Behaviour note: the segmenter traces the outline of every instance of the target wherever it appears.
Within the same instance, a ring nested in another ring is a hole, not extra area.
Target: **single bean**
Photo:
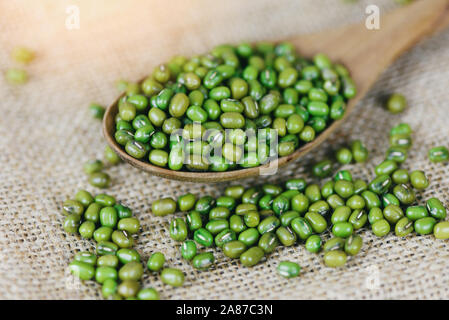
[[[278,245],[279,243],[278,237],[273,233],[272,232],[268,232],[263,234],[260,238],[258,243],[258,247],[262,249],[266,254],[273,252]]]
[[[95,271],[95,279],[98,283],[102,284],[108,279],[117,280],[118,275],[116,269],[111,267],[97,267]]]
[[[425,206],[409,206],[406,210],[406,216],[411,220],[415,221],[422,218],[428,217],[428,212]]]
[[[142,289],[138,292],[137,297],[140,300],[158,300],[160,299],[159,294],[154,288],[144,288],[146,289]]]
[[[314,230],[312,227],[310,222],[304,218],[300,217],[299,217],[292,220],[290,226],[293,231],[298,235],[300,239],[305,240],[312,235],[312,234]]]
[[[371,191],[367,190],[365,191],[363,191],[361,195],[365,201],[366,206],[369,210],[370,209],[381,206],[381,202],[377,194]]]
[[[113,207],[109,207],[109,206],[101,209],[99,215],[100,222],[102,226],[106,227],[115,228],[117,224],[118,220],[118,215],[116,209]]]
[[[242,217],[238,215],[232,215],[229,220],[229,225],[230,229],[237,233],[241,233],[243,231],[247,229],[247,227],[244,222]]]
[[[403,217],[398,221],[397,222],[395,226],[395,232],[396,236],[400,237],[404,237],[411,233],[414,229],[414,225],[413,221],[409,220],[407,217]]]
[[[252,247],[240,255],[240,261],[243,265],[247,267],[251,267],[259,263],[264,256],[264,252],[261,248],[257,247]]]
[[[383,219],[380,219],[372,224],[372,230],[374,234],[378,237],[382,237],[386,235],[390,232],[390,225],[387,220]]]
[[[187,226],[183,218],[176,218],[171,221],[170,226],[170,230],[169,230],[171,238],[176,241],[183,241],[186,239],[188,231],[187,230]]]
[[[434,227],[434,235],[436,239],[443,239],[441,240],[449,239],[449,221],[442,221],[437,223],[436,223]]]
[[[431,216],[438,220],[443,220],[446,216],[447,212],[446,209],[439,199],[435,198],[430,198],[426,203],[426,207]]]
[[[391,160],[386,160],[384,161],[375,167],[375,172],[377,176],[386,175],[390,176],[392,173],[398,169],[398,167],[395,161]]]
[[[415,230],[417,234],[424,235],[430,234],[433,232],[435,224],[438,223],[436,219],[432,217],[426,217],[418,219],[414,223],[414,230]]]
[[[229,223],[227,220],[221,219],[217,219],[215,220],[211,220],[206,224],[205,229],[209,231],[214,236],[225,230],[229,228]]]
[[[311,202],[315,202],[319,200],[321,200],[322,197],[320,188],[318,185],[314,184],[306,187],[305,192],[305,194],[307,197]]]
[[[424,172],[419,170],[417,170],[410,173],[410,181],[413,187],[419,190],[421,190],[427,188],[429,185],[429,181]]]
[[[345,205],[345,201],[338,195],[337,194],[333,194],[327,198],[327,201],[330,207],[335,210],[336,209],[341,206],[343,206]]]
[[[390,146],[395,148],[397,147],[401,148],[406,149],[406,150],[410,148],[412,144],[412,139],[410,135],[406,134],[396,134],[391,136],[390,137]]]
[[[242,253],[246,252],[246,245],[242,242],[238,240],[234,240],[224,244],[222,250],[223,248],[223,253],[228,257],[234,259],[236,259],[240,257]]]
[[[281,226],[276,230],[276,234],[280,242],[285,246],[292,246],[296,241],[296,233],[292,231],[289,227],[285,227]]]
[[[214,240],[213,236],[208,230],[204,228],[200,228],[194,232],[194,239],[197,243],[206,247],[210,247],[214,243],[213,239]]]
[[[348,164],[352,162],[353,156],[351,150],[347,148],[342,148],[337,151],[336,156],[337,161],[341,164]]]
[[[131,298],[135,297],[138,293],[140,289],[140,285],[139,282],[131,280],[125,280],[120,283],[117,288],[117,291],[119,295],[125,298]]]
[[[205,252],[195,256],[192,261],[192,264],[194,268],[202,270],[205,270],[209,268],[214,264],[215,260],[215,258],[212,252]]]
[[[277,270],[278,272],[282,277],[289,278],[297,277],[299,275],[300,271],[300,267],[297,263],[288,261],[281,261],[278,265]]]
[[[118,274],[119,278],[123,281],[127,280],[131,280],[138,281],[142,276],[144,271],[143,267],[141,263],[137,261],[132,261],[128,263],[127,263],[121,267]]]
[[[383,212],[385,219],[389,222],[393,224],[397,223],[404,215],[404,214],[402,210],[399,206],[393,205],[388,205],[388,206],[384,208]]]
[[[336,237],[346,238],[348,237],[352,234],[354,229],[352,224],[348,222],[340,222],[333,225],[332,232]]]
[[[93,203],[89,205],[84,213],[84,219],[88,221],[91,221],[95,223],[99,222],[99,214],[102,207],[100,204],[93,202],[95,203]]]
[[[94,198],[92,196],[88,191],[84,190],[80,190],[76,193],[75,198],[75,200],[82,204],[83,208],[87,208],[94,202]],[[82,214],[83,211],[79,210],[79,208],[72,210],[75,208],[71,208],[68,210],[66,210],[63,204],[64,211],[68,212],[69,213],[75,213]],[[76,204],[77,208],[78,204]]]
[[[314,212],[310,212],[306,213],[305,218],[312,228],[314,232],[319,233],[321,233],[325,231],[327,227],[327,223],[325,219],[319,214]]]
[[[91,239],[95,230],[95,223],[91,221],[84,221],[80,226],[78,231],[81,236],[82,237],[86,239]]]
[[[65,219],[63,223],[63,228],[66,232],[71,233],[77,233],[80,225],[81,217],[80,215],[74,214],[69,214]]]
[[[393,188],[393,192],[396,197],[402,204],[406,205],[410,205],[415,201],[416,197],[415,192],[405,184],[400,184],[402,185],[397,185]]]
[[[110,206],[114,206],[116,202],[115,198],[111,196],[104,194],[98,194],[95,198],[95,202],[105,207]]]
[[[343,180],[339,180],[335,182],[335,184],[334,188],[336,193],[343,198],[346,198],[344,199],[351,197],[354,193],[354,186],[352,182],[351,181]]]
[[[340,250],[333,250],[326,252],[324,255],[324,262],[326,266],[334,268],[343,266],[346,262],[347,258],[347,256],[345,252]]]
[[[374,207],[369,210],[368,218],[369,222],[371,225],[378,221],[383,219],[384,218],[382,210],[378,207]]]
[[[90,265],[95,266],[97,259],[96,255],[90,252],[80,252],[76,254],[74,258],[74,261],[77,261],[89,264]]]
[[[215,237],[215,240],[214,240],[217,247],[221,247],[226,243],[232,241],[237,240],[237,237],[236,232],[230,229],[226,229],[222,231]]]
[[[446,147],[442,146],[438,146],[440,147],[435,147],[429,150],[428,154],[429,160],[435,163],[440,162],[444,162],[449,160],[449,151]]]
[[[334,178],[335,181],[344,180],[351,182],[353,181],[353,179],[351,173],[347,170],[341,170],[337,172]]]
[[[393,182],[396,184],[405,184],[409,182],[410,181],[408,171],[404,169],[397,169],[392,175]]]
[[[119,249],[116,254],[118,256],[117,257],[122,264],[125,264],[133,261],[140,262],[140,255],[136,250],[127,248],[121,248],[123,249]],[[111,257],[113,256],[109,256],[107,257]]]
[[[404,110],[407,106],[407,102],[404,96],[400,94],[396,93],[390,96],[387,102],[386,106],[389,112],[395,114],[403,112]]]
[[[165,262],[165,257],[163,253],[159,252],[154,252],[150,257],[147,262],[147,268],[151,271],[153,271],[157,272],[161,270],[162,269]]]
[[[112,279],[107,279],[103,282],[102,289],[102,293],[103,297],[108,299],[109,298],[113,297],[117,292],[117,289],[118,285],[116,280]]]
[[[390,193],[386,193],[388,194],[384,194],[382,197],[383,206],[385,207],[391,204],[398,206],[401,204],[398,198],[394,195]]]
[[[80,201],[76,200],[69,199],[69,200],[64,201],[63,206],[63,213],[66,215],[74,214],[78,215],[82,215],[84,211],[84,206]]]
[[[111,239],[113,243],[114,243],[121,248],[131,248],[134,243],[132,236],[125,231],[116,230],[112,232]]]
[[[346,240],[344,249],[346,253],[347,254],[351,256],[357,255],[361,249],[363,244],[363,241],[361,237],[357,235],[352,235]]]
[[[380,195],[388,191],[392,183],[392,179],[387,175],[380,175],[370,182],[369,187],[371,191],[379,195]]]
[[[171,198],[164,198],[154,201],[152,204],[152,211],[154,215],[159,216],[163,216],[167,215],[172,214],[176,211],[176,202]]]
[[[324,252],[330,251],[333,250],[343,250],[344,248],[345,243],[345,239],[344,239],[337,237],[333,237],[326,242],[323,247]]]
[[[84,262],[78,261],[72,261],[69,265],[69,271],[75,276],[81,279],[82,280],[89,280],[93,278],[95,273],[95,268],[90,264]]]
[[[321,249],[322,243],[322,239],[317,235],[311,235],[311,236],[307,238],[305,245],[306,250],[310,251],[308,252],[317,253]]]
[[[304,213],[308,210],[309,204],[309,198],[303,194],[301,193],[292,198],[291,203],[292,210],[299,212],[300,214]]]

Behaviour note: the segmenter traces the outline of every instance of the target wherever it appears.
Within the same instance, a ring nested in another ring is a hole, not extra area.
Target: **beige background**
[[[29,46],[37,52],[37,58],[28,68],[30,82],[23,86],[10,86],[0,79],[0,299],[100,299],[100,287],[93,282],[80,285],[67,276],[66,267],[76,251],[93,249],[92,242],[68,235],[62,229],[61,203],[81,188],[99,192],[88,184],[81,165],[89,159],[101,158],[104,144],[99,121],[90,118],[86,107],[92,100],[107,105],[118,95],[113,82],[120,78],[135,80],[149,73],[153,66],[175,53],[191,54],[203,52],[216,44],[227,42],[274,40],[363,20],[365,5],[373,3],[379,4],[382,14],[395,8],[393,0],[365,1],[349,5],[337,0],[304,0],[150,1],[100,0],[44,1],[0,1],[0,71],[15,66],[8,54],[17,45]],[[167,237],[168,218],[155,218],[149,213],[152,201],[162,196],[177,196],[188,191],[201,195],[218,195],[226,185],[210,185],[175,182],[153,177],[127,165],[107,169],[113,178],[112,187],[107,191],[132,208],[141,221],[143,230],[137,241],[137,248],[145,259],[157,249],[165,252],[169,265],[180,268],[187,274],[183,288],[170,288],[162,284],[156,275],[145,274],[144,284],[159,289],[162,299],[299,299],[362,299],[449,298],[448,241],[436,241],[430,236],[399,239],[392,235],[378,240],[368,232],[362,232],[365,242],[362,252],[339,271],[323,267],[320,255],[310,254],[301,246],[277,249],[266,263],[247,269],[217,253],[218,262],[212,270],[200,273],[179,258],[179,245]],[[431,164],[425,154],[432,145],[449,144],[448,88],[449,70],[449,32],[444,32],[411,50],[386,71],[371,92],[358,106],[341,130],[321,148],[268,180],[284,180],[289,177],[305,176],[306,166],[351,139],[361,138],[372,153],[367,164],[347,166],[357,178],[372,178],[374,165],[380,162],[388,146],[387,131],[401,121],[409,122],[415,130],[413,152],[403,167],[426,170],[431,180],[430,188],[418,196],[422,200],[433,194],[449,205],[449,164]],[[411,107],[401,115],[391,116],[381,108],[379,97],[394,91],[405,93]],[[277,276],[275,268],[281,259],[297,260],[303,268],[300,278],[288,281]],[[80,6],[80,30],[66,30],[66,7],[71,4]],[[247,184],[263,181],[252,179],[243,182]]]

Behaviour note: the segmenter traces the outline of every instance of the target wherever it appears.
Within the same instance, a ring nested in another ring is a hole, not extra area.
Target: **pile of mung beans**
[[[346,108],[346,102],[356,94],[356,89],[347,69],[342,65],[332,63],[325,54],[316,54],[311,61],[298,55],[291,43],[275,44],[264,42],[254,45],[243,43],[237,46],[219,45],[206,54],[195,56],[190,59],[180,56],[173,57],[168,63],[157,66],[141,84],[132,83],[126,84],[126,94],[119,100],[116,120],[115,140],[131,156],[154,165],[175,170],[204,171],[223,171],[260,166],[276,158],[289,155],[303,145],[312,141],[334,121],[342,118]],[[97,107],[92,111],[102,113]]]
[[[405,237],[414,232],[419,235],[434,234],[435,239],[449,239],[449,222],[444,220],[447,214],[446,209],[438,198],[430,198],[422,206],[417,203],[416,192],[429,187],[429,181],[424,172],[417,170],[410,172],[398,167],[407,159],[407,152],[412,144],[412,130],[408,124],[402,123],[390,129],[390,146],[386,153],[385,160],[374,168],[376,177],[369,182],[359,179],[354,179],[349,170],[339,170],[331,180],[324,178],[331,174],[333,163],[329,160],[322,161],[311,168],[315,176],[322,179],[322,184],[309,184],[302,178],[290,179],[282,185],[266,184],[245,189],[242,185],[231,186],[225,189],[224,195],[217,198],[206,196],[199,198],[190,193],[180,196],[176,201],[170,198],[157,199],[152,205],[152,213],[157,216],[164,216],[179,211],[187,213],[185,219],[179,216],[170,222],[169,233],[173,240],[181,242],[180,255],[196,269],[205,270],[215,265],[215,256],[212,247],[220,248],[227,257],[238,260],[246,267],[252,267],[269,255],[279,246],[290,246],[301,244],[311,253],[322,253],[324,264],[329,267],[341,267],[362,249],[363,240],[357,231],[369,227],[375,236],[384,237],[393,230],[396,236]],[[83,251],[77,253],[69,266],[70,272],[82,280],[95,279],[102,287],[102,296],[108,299],[131,299],[150,300],[159,299],[159,293],[153,288],[141,288],[140,281],[145,271],[139,253],[133,249],[134,237],[140,229],[139,220],[133,217],[131,209],[117,203],[114,197],[104,194],[93,197],[87,190],[80,190],[74,197],[63,202],[63,212],[66,216],[62,227],[68,232],[96,242],[96,253]],[[146,268],[151,272],[158,272],[163,283],[176,287],[184,285],[184,275],[181,270],[164,266],[166,257],[160,252],[154,252],[147,261]],[[360,140],[355,140],[350,149],[345,147],[338,149],[335,156],[338,163],[365,162],[369,153]],[[279,275],[286,278],[299,276],[301,268],[298,263],[290,261],[280,261],[277,267]],[[429,159],[433,162],[448,162],[449,154],[447,148],[442,146],[429,149]],[[103,171],[103,162],[96,160],[85,164],[84,169],[89,175]],[[117,155],[106,146],[104,158],[113,165],[119,161]],[[327,242],[328,230],[332,236]]]
[[[333,121],[343,117],[347,100],[356,94],[354,84],[343,66],[331,63],[325,55],[319,53],[310,61],[298,56],[290,43],[278,44],[260,43],[254,46],[245,43],[235,47],[227,45],[218,46],[208,54],[187,59],[179,56],[155,68],[154,72],[140,84],[121,81],[117,85],[126,92],[119,103],[119,112],[116,118],[116,141],[132,156],[172,170],[223,171],[256,166],[291,153],[302,145],[311,141]],[[246,188],[240,185],[229,186],[219,198],[208,196],[198,197],[189,192],[175,199],[163,198],[152,202],[152,213],[158,217],[181,211],[186,217],[176,217],[170,222],[169,233],[173,240],[180,242],[180,255],[196,269],[205,270],[213,266],[216,260],[213,248],[221,249],[226,257],[239,260],[246,267],[253,267],[281,246],[303,245],[308,252],[322,254],[324,264],[329,267],[340,267],[359,253],[363,245],[359,230],[368,227],[377,237],[384,237],[392,231],[399,237],[433,234],[436,239],[449,239],[449,221],[444,221],[447,210],[438,198],[430,198],[422,204],[418,203],[416,193],[428,187],[429,181],[425,173],[417,170],[411,172],[400,168],[412,144],[412,130],[408,124],[402,123],[391,129],[388,148],[384,160],[374,168],[375,178],[370,181],[354,178],[349,170],[340,170],[330,179],[334,170],[334,160],[341,165],[367,162],[369,151],[359,139],[336,150],[333,160],[325,159],[312,166],[312,174],[321,180],[320,184],[307,182],[301,178],[289,179],[283,185],[268,184]],[[82,190],[63,203],[63,212],[67,214],[63,226],[66,231],[97,242],[95,253],[78,252],[69,267],[71,273],[83,280],[95,279],[102,287],[103,297],[110,299],[159,299],[159,293],[153,288],[142,288],[139,281],[145,272],[140,255],[132,246],[140,224],[127,207],[116,203],[115,198],[102,193],[93,198],[89,192]],[[184,284],[184,273],[176,268],[164,267],[165,255],[154,251],[145,265],[149,272],[158,272],[163,283],[176,287]],[[103,160],[85,162],[84,169],[92,185],[99,188],[107,188],[111,179],[104,171]],[[297,262],[281,260],[276,268],[280,276],[290,278],[298,276],[301,268]],[[407,106],[406,98],[400,94],[392,94],[384,107],[393,114],[403,112]],[[449,162],[449,150],[442,145],[429,150],[428,156],[431,162]],[[104,154],[105,161],[113,165],[121,161],[108,145]],[[104,107],[94,103],[89,108],[94,118],[103,119]],[[260,135],[247,135],[248,131],[258,131]],[[272,141],[278,142],[272,150]]]
[[[159,299],[159,293],[153,288],[141,288],[140,281],[144,273],[144,268],[142,264],[140,254],[132,247],[134,243],[134,236],[139,232],[140,226],[139,220],[132,216],[131,209],[116,202],[115,198],[106,194],[99,194],[94,197],[86,190],[81,190],[76,193],[75,198],[66,200],[63,204],[63,214],[66,215],[63,225],[64,230],[72,234],[78,234],[85,239],[94,239],[96,243],[96,253],[84,251],[79,252],[74,256],[74,260],[69,265],[69,269],[72,274],[82,280],[93,280],[102,285],[102,294],[105,299],[124,299],[154,300]],[[154,253],[148,261],[147,266],[150,272],[160,272],[161,282],[173,286],[181,286],[184,281],[184,274],[179,269],[164,267],[165,259],[163,253]]]
[[[361,179],[354,180],[349,170],[339,170],[332,179],[324,180],[322,184],[308,184],[303,178],[291,179],[280,185],[266,184],[246,189],[240,185],[227,187],[223,195],[217,198],[206,196],[199,198],[190,193],[178,197],[177,201],[171,198],[157,199],[152,205],[152,213],[157,216],[164,216],[179,211],[187,213],[185,218],[178,217],[171,220],[169,232],[172,239],[182,242],[180,250],[183,258],[191,262],[193,267],[199,269],[207,269],[215,263],[214,253],[209,248],[215,247],[221,249],[227,257],[240,260],[241,264],[248,267],[254,266],[279,246],[291,246],[302,243],[309,252],[323,252],[324,264],[329,267],[339,267],[344,265],[349,257],[355,256],[362,249],[363,241],[357,231],[363,228],[370,228],[375,236],[384,237],[392,231],[399,237],[405,237],[414,232],[419,235],[427,235],[433,233],[436,239],[449,239],[449,221],[445,221],[446,209],[440,200],[436,198],[427,199],[424,204],[418,204],[416,193],[428,187],[430,182],[424,172],[417,170],[410,172],[399,167],[405,160],[412,143],[412,130],[408,124],[402,123],[390,129],[390,145],[384,161],[375,167],[375,178],[368,182]],[[281,261],[277,270],[283,277],[293,277],[299,275],[300,267],[296,262]],[[315,176],[322,177],[328,176],[330,169],[317,170],[315,165],[313,171]],[[431,151],[435,159],[445,158],[445,152],[440,149]],[[327,241],[323,242],[323,234],[330,230],[333,237]],[[367,152],[363,152],[362,161],[366,160]],[[346,155],[344,163],[353,158]]]

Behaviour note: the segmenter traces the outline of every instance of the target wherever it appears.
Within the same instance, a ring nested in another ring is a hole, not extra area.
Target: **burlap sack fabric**
[[[93,243],[65,233],[62,228],[61,203],[83,187],[95,193],[101,191],[89,186],[81,164],[90,159],[101,158],[104,145],[100,123],[88,115],[87,106],[92,100],[107,105],[118,95],[113,82],[120,78],[136,80],[149,73],[153,66],[175,53],[201,53],[218,43],[281,39],[297,34],[329,28],[364,19],[366,4],[377,3],[383,14],[395,7],[392,0],[364,1],[349,5],[336,0],[182,1],[0,1],[0,70],[15,66],[8,55],[15,45],[26,45],[36,50],[37,58],[27,69],[30,75],[29,84],[13,87],[0,78],[0,299],[101,299],[100,286],[92,281],[81,284],[69,277],[66,267],[77,251],[94,249]],[[435,241],[432,236],[411,236],[401,240],[393,235],[378,239],[368,231],[363,231],[364,249],[340,270],[324,268],[321,255],[310,254],[301,246],[277,249],[266,262],[248,270],[216,251],[217,264],[211,270],[200,273],[180,258],[179,245],[169,238],[167,230],[170,217],[158,218],[150,214],[151,202],[158,198],[191,192],[201,195],[219,195],[228,184],[207,185],[170,181],[151,176],[124,164],[106,170],[113,178],[112,187],[106,191],[132,208],[143,226],[135,246],[145,261],[153,251],[165,252],[168,265],[182,269],[187,277],[182,288],[171,288],[162,284],[157,275],[145,273],[144,286],[154,286],[164,299],[362,299],[449,298],[448,241]],[[345,166],[358,178],[372,179],[374,165],[381,161],[388,146],[388,129],[400,122],[408,122],[414,130],[414,144],[404,168],[426,170],[431,180],[431,186],[418,196],[421,201],[431,196],[437,196],[449,207],[449,164],[431,164],[427,158],[427,151],[432,146],[449,144],[448,107],[449,51],[449,32],[444,32],[411,50],[386,71],[368,96],[362,101],[343,127],[317,151],[279,171],[277,176],[241,181],[246,185],[303,176],[309,179],[307,166],[351,139],[361,138],[371,152],[369,163]],[[404,114],[392,116],[382,109],[379,97],[397,90],[407,96],[410,107]],[[275,269],[280,260],[298,261],[302,267],[302,275],[290,281],[279,277]],[[78,6],[80,14],[80,30],[66,29],[66,8],[73,4]]]

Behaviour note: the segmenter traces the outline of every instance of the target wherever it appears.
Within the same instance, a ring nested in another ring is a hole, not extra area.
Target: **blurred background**
[[[382,15],[400,6],[393,0],[362,0],[349,3],[341,0],[189,0],[152,1],[136,0],[0,0],[0,263],[0,299],[84,299],[101,298],[99,286],[91,281],[80,286],[70,282],[66,268],[76,252],[94,249],[92,242],[65,233],[62,229],[61,203],[82,188],[98,194],[101,190],[90,187],[82,170],[83,163],[91,159],[101,159],[105,143],[101,131],[101,123],[90,116],[87,106],[94,101],[106,106],[119,94],[114,84],[117,79],[136,81],[149,73],[155,66],[175,54],[191,55],[204,52],[218,44],[244,41],[281,40],[299,34],[322,30],[364,20],[366,5],[377,4]],[[152,286],[161,292],[161,299],[317,299],[321,298],[340,299],[386,299],[449,298],[449,269],[445,266],[449,257],[447,244],[426,237],[398,238],[392,235],[380,240],[366,231],[362,253],[339,271],[322,267],[321,257],[305,252],[303,247],[278,248],[267,262],[247,270],[218,253],[216,267],[206,272],[194,271],[189,264],[179,259],[179,247],[169,237],[167,231],[170,217],[155,217],[150,214],[151,203],[158,198],[191,192],[200,195],[218,195],[228,184],[211,185],[176,182],[153,177],[126,164],[107,169],[113,180],[107,192],[134,210],[143,227],[135,246],[145,261],[154,250],[164,251],[170,266],[181,268],[187,276],[183,288],[168,288],[153,274],[145,274],[144,287]],[[449,35],[446,31],[412,49],[389,68],[347,121],[322,147],[284,169],[275,177],[264,178],[274,182],[300,176],[308,178],[307,166],[339,146],[353,139],[362,139],[371,154],[369,163],[348,166],[355,178],[371,179],[374,166],[382,160],[388,145],[387,131],[400,122],[409,122],[415,132],[413,151],[404,167],[411,170],[419,169],[427,171],[433,184],[419,199],[435,196],[449,201],[449,165],[431,164],[427,159],[427,152],[431,146],[447,145],[449,133],[448,121]],[[12,85],[6,82],[3,73],[10,68],[23,68],[10,58],[11,51],[18,46],[26,46],[35,52],[35,60],[25,67],[30,80],[24,85]],[[410,107],[401,115],[390,115],[380,106],[379,97],[398,91],[407,97]],[[295,281],[281,280],[274,270],[280,260],[298,261],[302,267],[302,276]],[[241,181],[245,185],[263,182],[262,177]],[[75,16],[79,12],[79,29]]]
[[[137,79],[147,74],[155,64],[164,61],[174,54],[181,53],[187,56],[202,53],[218,44],[225,43],[237,43],[241,41],[280,40],[299,34],[320,30],[362,20],[366,17],[365,8],[368,4],[377,3],[383,13],[398,6],[394,0],[349,1],[345,0],[277,0],[241,1],[237,0],[221,1],[193,0],[182,1],[120,0],[40,0],[36,1],[22,0],[0,2],[1,51],[0,58],[3,68],[8,67],[9,56],[12,49],[17,46],[26,46],[36,51],[38,57],[29,69],[30,77],[38,77],[40,82],[47,80],[47,76],[73,72],[73,69],[85,68],[88,74],[84,74],[85,82],[90,81],[90,74],[100,73],[104,76],[121,77],[132,80]],[[108,82],[91,84],[102,88],[110,83]],[[74,15],[79,15],[79,29],[75,25]]]

